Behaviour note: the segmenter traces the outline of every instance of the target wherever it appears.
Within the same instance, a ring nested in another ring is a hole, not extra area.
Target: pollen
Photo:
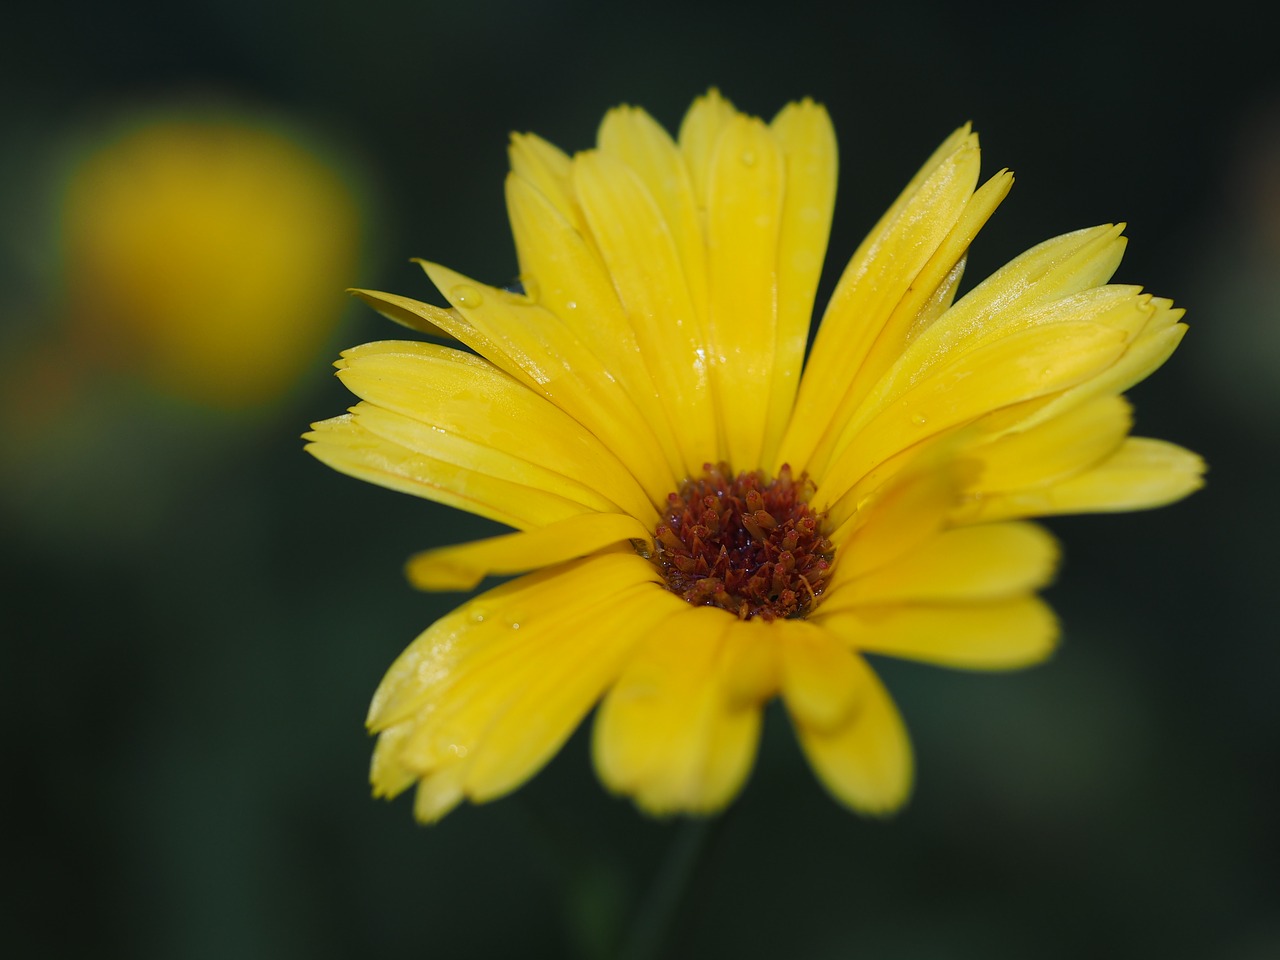
[[[668,495],[663,521],[655,528],[653,561],[659,569],[669,590],[696,606],[717,606],[745,619],[802,618],[813,610],[827,584],[835,548],[823,533],[823,516],[812,511],[807,500],[813,489],[806,473],[795,479],[786,464],[771,482],[761,470],[734,475],[727,464],[704,464],[704,476],[686,481],[679,490]]]

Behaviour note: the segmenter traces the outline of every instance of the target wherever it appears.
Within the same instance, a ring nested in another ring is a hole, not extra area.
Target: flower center
[[[767,481],[762,470],[732,476],[728,464],[704,464],[704,476],[686,481],[678,491],[669,494],[664,520],[655,530],[653,561],[661,571],[667,588],[692,604],[717,606],[746,619],[800,618],[810,612],[825,589],[835,548],[822,532],[821,517],[812,512],[806,500],[813,488],[806,474],[795,480],[785,464],[776,479]]]

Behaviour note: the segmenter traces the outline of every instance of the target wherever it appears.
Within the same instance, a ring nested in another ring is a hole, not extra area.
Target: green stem
[[[690,820],[682,825],[646,897],[640,905],[630,931],[618,954],[619,960],[653,960],[664,955],[698,875],[705,872],[714,841],[725,819],[720,817]]]

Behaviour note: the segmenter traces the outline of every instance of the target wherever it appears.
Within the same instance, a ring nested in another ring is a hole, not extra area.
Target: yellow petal
[[[598,138],[600,152],[618,159],[627,165],[643,184],[657,205],[681,258],[685,283],[700,329],[705,328],[708,300],[705,240],[697,201],[690,172],[679,149],[666,131],[643,110],[631,107],[620,107],[609,111],[601,125]]]
[[[445,317],[436,317],[434,313],[446,314],[447,312],[439,308],[397,295],[352,288],[347,291],[370,305],[381,315],[400,325],[434,337],[450,340],[455,338],[446,329],[438,324],[437,320],[445,320]],[[455,314],[452,319],[455,324],[463,322],[460,316]]]
[[[436,264],[422,263],[431,280],[473,326],[500,349],[520,371],[522,382],[547,398],[607,444],[609,448],[641,484],[651,500],[659,504],[677,485],[675,473],[647,420],[614,376],[552,312],[523,298],[479,283]]]
[[[1060,415],[1039,423],[1031,428],[1003,434],[992,441],[976,447],[971,454],[980,464],[980,471],[966,489],[968,495],[979,498],[991,493],[1043,486],[1062,479],[1097,463],[1114,452],[1124,440],[1130,428],[1132,417],[1129,404],[1122,397],[1106,395],[1080,404]]]
[[[486,474],[413,451],[369,430],[352,415],[344,415],[314,424],[304,438],[309,442],[305,449],[323,463],[350,476],[457,508],[518,528],[537,527],[586,512],[588,506],[547,491]]]
[[[953,464],[942,458],[921,455],[892,476],[865,499],[849,507],[853,515],[847,522],[842,521],[831,538],[836,546],[836,565],[833,575],[833,586],[858,577],[910,554],[941,531],[954,504],[959,482]]]
[[[678,136],[679,147],[684,157],[700,207],[706,209],[711,177],[711,163],[718,141],[725,126],[738,114],[730,102],[723,98],[717,89],[713,88],[705,95],[695,100],[683,119]]]
[[[818,473],[843,452],[853,434],[844,427],[865,404],[866,398],[883,374],[897,363],[900,369],[905,365],[900,362],[909,343],[946,313],[945,308],[955,294],[969,246],[978,232],[1007,194],[1012,184],[1012,175],[1003,170],[979,188],[967,202],[954,225],[904,293],[839,402],[829,411],[829,424],[810,460],[811,468]],[[922,364],[916,372],[926,369]]]
[[[999,670],[1019,668],[1042,661],[1053,651],[1058,635],[1057,622],[1047,605],[1033,596],[995,602],[970,604],[892,605],[881,607],[862,607],[831,613],[819,608],[813,622],[841,637],[848,646],[864,652],[917,660],[958,669]]]
[[[1125,352],[1111,367],[1049,402],[1025,420],[1023,426],[1030,426],[1096,397],[1122,392],[1144,379],[1165,362],[1178,346],[1187,330],[1187,325],[1177,322],[1185,311],[1171,308],[1170,301],[1143,295],[1136,307],[1148,317],[1145,327],[1127,343]]]
[[[1011,507],[1019,511],[1034,506],[1034,515],[1048,515],[1139,510],[1162,506],[1178,501],[1203,486],[1204,462],[1199,456],[1174,444],[1154,439],[1135,437],[1127,440],[1116,453],[1093,468],[1042,490],[1011,496]]]
[[[352,408],[352,414],[357,424],[371,433],[402,448],[464,470],[466,476],[478,474],[550,493],[594,511],[611,511],[612,504],[586,483],[572,479],[559,472],[508,453],[502,449],[473,441],[470,437],[447,433],[435,425],[365,402]],[[542,442],[543,437],[534,435],[525,440],[530,443]]]
[[[771,624],[757,618],[752,620],[735,620],[728,629],[722,673],[729,705],[733,709],[755,706],[768,702],[779,690],[781,679],[781,666],[777,636]]]
[[[428,333],[435,327],[446,338],[460,341],[512,377],[533,387],[535,383],[528,379],[518,363],[513,360],[491,340],[483,335],[455,309],[446,309],[395,294],[363,289],[350,289],[351,293],[368,304],[381,314],[404,326]]]
[[[785,163],[779,144],[765,125],[755,118],[735,117],[724,126],[711,160],[708,188],[707,239],[710,303],[708,329],[713,378],[729,462],[737,470],[756,469],[762,462],[761,453],[770,410],[770,399],[777,370],[777,270],[783,203]]]
[[[807,621],[776,621],[772,627],[779,636],[778,642],[781,655],[781,691],[788,709],[797,722],[811,730],[828,732],[838,729],[847,723],[867,693],[860,668],[845,646],[834,635]]]
[[[772,463],[792,410],[812,318],[814,300],[827,246],[835,198],[838,161],[835,134],[826,110],[808,99],[786,106],[769,126],[781,146],[785,162],[784,199],[778,247],[777,278],[777,346],[761,464]]]
[[[581,234],[586,235],[585,224],[575,199],[570,181],[570,158],[561,150],[536,134],[512,134],[508,153],[512,173],[530,184],[555,207],[558,212]]]
[[[913,774],[912,752],[905,728],[896,707],[878,678],[862,658],[850,653],[854,676],[859,687],[858,707],[841,725],[829,730],[818,730],[807,725],[793,712],[792,718],[800,744],[820,781],[836,800],[863,814],[884,815],[894,812],[905,802],[910,791]]]
[[[1122,234],[1125,224],[1105,224],[1065,234],[1041,243],[1020,255],[984,280],[957,303],[939,323],[929,328],[929,351],[950,351],[967,338],[989,334],[993,328],[1014,320],[1020,315],[1071,295],[1106,283],[1120,263],[1127,242]]]
[[[613,366],[616,376],[639,366],[633,358],[636,346],[606,269],[597,251],[552,202],[528,182],[513,174],[506,180],[506,199],[523,279],[529,291],[529,299],[558,317],[564,329],[582,342],[599,363]],[[633,391],[642,387],[641,381],[628,382]]]
[[[411,718],[440,693],[507,653],[519,641],[525,644],[541,630],[557,629],[566,613],[574,614],[593,605],[608,606],[616,597],[639,585],[652,585],[656,575],[652,565],[633,554],[613,552],[530,574],[481,594],[441,618],[417,637],[390,667],[373,698],[367,722],[372,731],[384,730]],[[679,599],[655,587],[658,605],[665,595],[680,604]],[[521,631],[511,630],[512,623],[521,623]]]
[[[1170,355],[1185,331],[1185,325],[1177,322],[1184,311],[1173,309],[1169,301],[1143,294],[1137,287],[1112,286],[1086,290],[1022,315],[985,340],[989,342],[1015,329],[1066,322],[1087,322],[1109,327],[1122,335],[1126,342],[1124,352],[1112,365],[1059,394],[1024,401],[984,417],[968,433],[981,444],[1007,435],[1028,434],[1033,436],[1051,420],[1058,425],[1047,428],[1037,449],[1026,449],[1021,469],[1051,479],[1051,472],[1038,467],[1049,459],[1081,461],[1074,446],[1097,447],[1100,441],[1127,428],[1127,420],[1119,411],[1128,409],[1115,395],[1148,375]],[[1101,421],[1108,404],[1114,404],[1111,425]],[[1064,447],[1055,452],[1049,448],[1052,441],[1060,441]],[[1088,436],[1095,430],[1106,436]],[[1111,450],[1097,452],[1096,459]],[[1111,448],[1120,442],[1117,434]],[[1078,462],[1076,470],[1088,463]]]
[[[558,316],[565,335],[581,342],[587,356],[584,360],[618,384],[642,416],[664,451],[665,458],[677,474],[684,475],[683,464],[676,447],[671,424],[664,418],[658,392],[642,357],[639,345],[598,250],[529,183],[513,175],[507,178],[507,205],[524,281],[536,303]],[[634,230],[636,225],[628,221],[623,228]]]
[[[644,602],[660,588],[644,583],[610,595],[606,603],[597,597],[582,596],[562,609],[529,618],[530,607],[516,614],[506,615],[485,646],[476,649],[433,686],[416,717],[415,728],[400,749],[400,761],[423,776],[463,759],[468,765],[483,762],[482,782],[490,785],[508,777],[516,781],[532,774],[545,758],[534,760],[526,749],[513,747],[521,726],[536,724],[527,714],[538,714],[539,707],[526,696],[531,688],[546,694],[550,698],[542,720],[537,721],[539,738],[567,736],[620,668],[619,658],[643,635],[632,631],[628,619],[644,625],[647,613],[660,613],[663,605]],[[545,678],[552,675],[577,691],[567,674],[570,670],[599,684],[590,697],[561,701],[546,690]],[[516,706],[524,716],[503,724],[501,737],[490,737],[491,729]],[[594,633],[596,623],[609,627],[608,632]],[[624,607],[629,616],[620,618],[615,611]],[[494,755],[480,761],[485,750]],[[478,796],[470,787],[467,795]]]
[[[1151,317],[1150,298],[1141,296],[1139,288],[1131,286],[1098,287],[1046,302],[1033,298],[992,306],[989,311],[969,307],[967,298],[946,312],[914,341],[898,360],[894,368],[876,386],[860,413],[878,408],[938,367],[954,362],[967,353],[1033,327],[1072,323],[1085,323],[1109,327],[1123,333],[1125,342],[1131,341]]]
[[[847,419],[845,395],[852,389],[860,395],[877,379],[858,373],[875,342],[905,299],[921,307],[936,291],[912,285],[962,217],[977,182],[979,159],[977,138],[965,127],[953,134],[928,161],[856,251],[840,279],[824,314],[796,400],[796,410],[778,458],[820,476],[822,463],[814,459],[814,452],[830,424]],[[912,327],[915,311],[908,309],[897,312],[901,336]],[[957,248],[953,261],[942,267],[938,283],[946,277],[964,251]]]
[[[1118,392],[1123,391],[1144,379],[1164,362],[1178,345],[1188,328],[1180,320],[1186,311],[1180,308],[1174,308],[1171,301],[1156,297],[1147,302],[1153,309],[1149,321],[1141,332],[1130,344],[1126,354],[1109,373],[1105,388]]]
[[[599,710],[594,728],[593,751],[600,778],[611,790],[632,796],[643,809],[658,815],[677,812],[706,813],[724,806],[740,788],[751,767],[759,735],[760,713],[759,704],[736,702],[729,692],[734,660],[727,638],[739,621],[718,608],[685,608],[663,623],[635,653]]]
[[[716,415],[702,321],[691,297],[681,256],[662,213],[644,185],[623,162],[604,153],[592,152],[576,156],[573,169],[574,185],[625,313],[634,332],[638,354],[645,362],[681,452],[685,476],[700,475],[704,463],[722,460],[716,429]]]
[[[1155,320],[1160,311],[1151,295],[1142,295],[1138,287],[1109,286],[1095,288],[1025,310],[1009,308],[996,321],[984,315],[958,330],[952,319],[959,308],[949,311],[906,350],[891,371],[879,381],[842,431],[842,445],[848,443],[868,420],[899,399],[917,383],[947,366],[961,363],[966,355],[977,350],[991,350],[997,342],[1012,336],[1033,337],[1032,329],[1057,326],[1065,329],[1071,325],[1090,325],[1114,330],[1128,350],[1147,329],[1166,325]],[[1037,407],[1038,419],[1045,419],[1065,409],[1069,402],[1046,412],[1043,404]],[[1101,393],[1091,389],[1089,393],[1078,393],[1073,403]]]
[[[596,718],[593,733],[593,752],[596,768],[603,782],[615,792],[633,794],[646,782],[663,775],[663,766],[670,766],[672,750],[680,750],[681,765],[677,775],[690,777],[697,758],[691,749],[690,717],[677,708],[691,709],[690,696],[706,690],[729,623],[726,614],[709,608],[682,611],[639,647],[614,687],[606,694]],[[706,710],[705,702],[698,703],[700,709]]]
[[[834,502],[877,464],[922,440],[1006,406],[1067,389],[1106,369],[1124,353],[1124,332],[1093,323],[1061,323],[1021,330],[982,345],[936,368],[885,406],[863,426],[851,425],[849,441],[820,484],[815,498]]]
[[[1104,281],[1116,267],[1124,242],[1117,227],[1106,226],[1059,237],[1018,258],[923,329],[913,328],[914,340],[897,339],[887,352],[883,336],[858,375],[855,389],[836,406],[832,429],[817,449],[811,468],[823,469],[862,442],[858,434],[866,422],[903,397],[916,384],[944,368],[960,364],[967,353],[981,349],[989,350],[1002,338],[1026,334],[1029,327],[1074,323],[1111,327],[1122,333],[1122,340],[1127,342],[1148,319],[1151,312],[1134,286],[1080,291],[1081,284]],[[989,181],[966,207],[965,215],[979,205],[980,198],[992,185]],[[912,415],[918,425],[925,412],[917,410]],[[855,407],[849,402],[856,397],[862,402]],[[998,376],[993,372],[985,375],[989,380]]]
[[[1028,523],[1003,523],[947,530],[901,558],[860,578],[843,578],[824,595],[818,613],[828,614],[862,605],[888,604],[898,602],[942,602],[995,600],[1017,596],[1044,586],[1051,579],[1058,556],[1057,544],[1044,529]],[[856,540],[848,548],[859,549]]]
[[[452,766],[446,767],[421,780],[415,795],[414,808],[414,816],[418,821],[428,824],[437,822],[458,805],[464,799],[462,780],[467,768],[462,762]]]
[[[506,595],[493,608],[495,627],[436,639],[441,656],[423,660],[407,679],[425,697],[410,719],[412,728],[397,746],[395,761],[421,778],[416,814],[426,820],[437,818],[464,797],[483,803],[517,787],[535,773],[555,753],[617,675],[631,648],[682,601],[649,583],[635,583],[603,597],[590,593],[602,580],[617,583],[616,570],[602,577],[588,569],[604,558],[597,559],[560,571],[560,579],[571,581],[575,599],[551,609],[540,594],[565,592],[544,582],[537,596]]]
[[[393,798],[415,783],[418,778],[416,773],[399,762],[399,752],[406,738],[413,730],[413,721],[406,721],[383,730],[377,738],[371,762],[370,779],[374,797]]]
[[[650,584],[646,584],[616,598],[603,609],[594,608],[584,617],[565,617],[556,628],[553,641],[529,667],[519,672],[521,682],[485,728],[473,751],[474,759],[465,779],[465,793],[478,803],[496,797],[517,787],[552,757],[618,675],[636,643],[652,633],[682,601]]]
[[[627,511],[651,526],[658,518],[646,493],[608,447],[553,404],[476,356],[433,344],[408,342],[379,342],[344,351],[338,377],[354,393],[383,411],[358,408],[356,418],[364,427],[417,452],[466,467],[541,488],[604,512]]]
[[[531,531],[504,535],[460,545],[437,548],[416,554],[407,562],[406,573],[411,583],[421,590],[470,590],[487,575],[520,573],[573,559],[630,539],[648,540],[652,534],[633,517],[624,514],[592,513],[574,517]]]

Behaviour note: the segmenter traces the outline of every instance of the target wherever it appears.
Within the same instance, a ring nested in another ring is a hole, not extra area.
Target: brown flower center
[[[835,547],[822,533],[821,516],[813,513],[806,500],[813,490],[806,474],[795,480],[785,464],[776,479],[768,482],[762,470],[733,476],[727,464],[705,465],[703,477],[686,481],[678,491],[669,494],[664,520],[655,530],[653,560],[664,577],[667,588],[694,605],[715,605],[746,619],[799,618],[809,614],[826,587]]]

